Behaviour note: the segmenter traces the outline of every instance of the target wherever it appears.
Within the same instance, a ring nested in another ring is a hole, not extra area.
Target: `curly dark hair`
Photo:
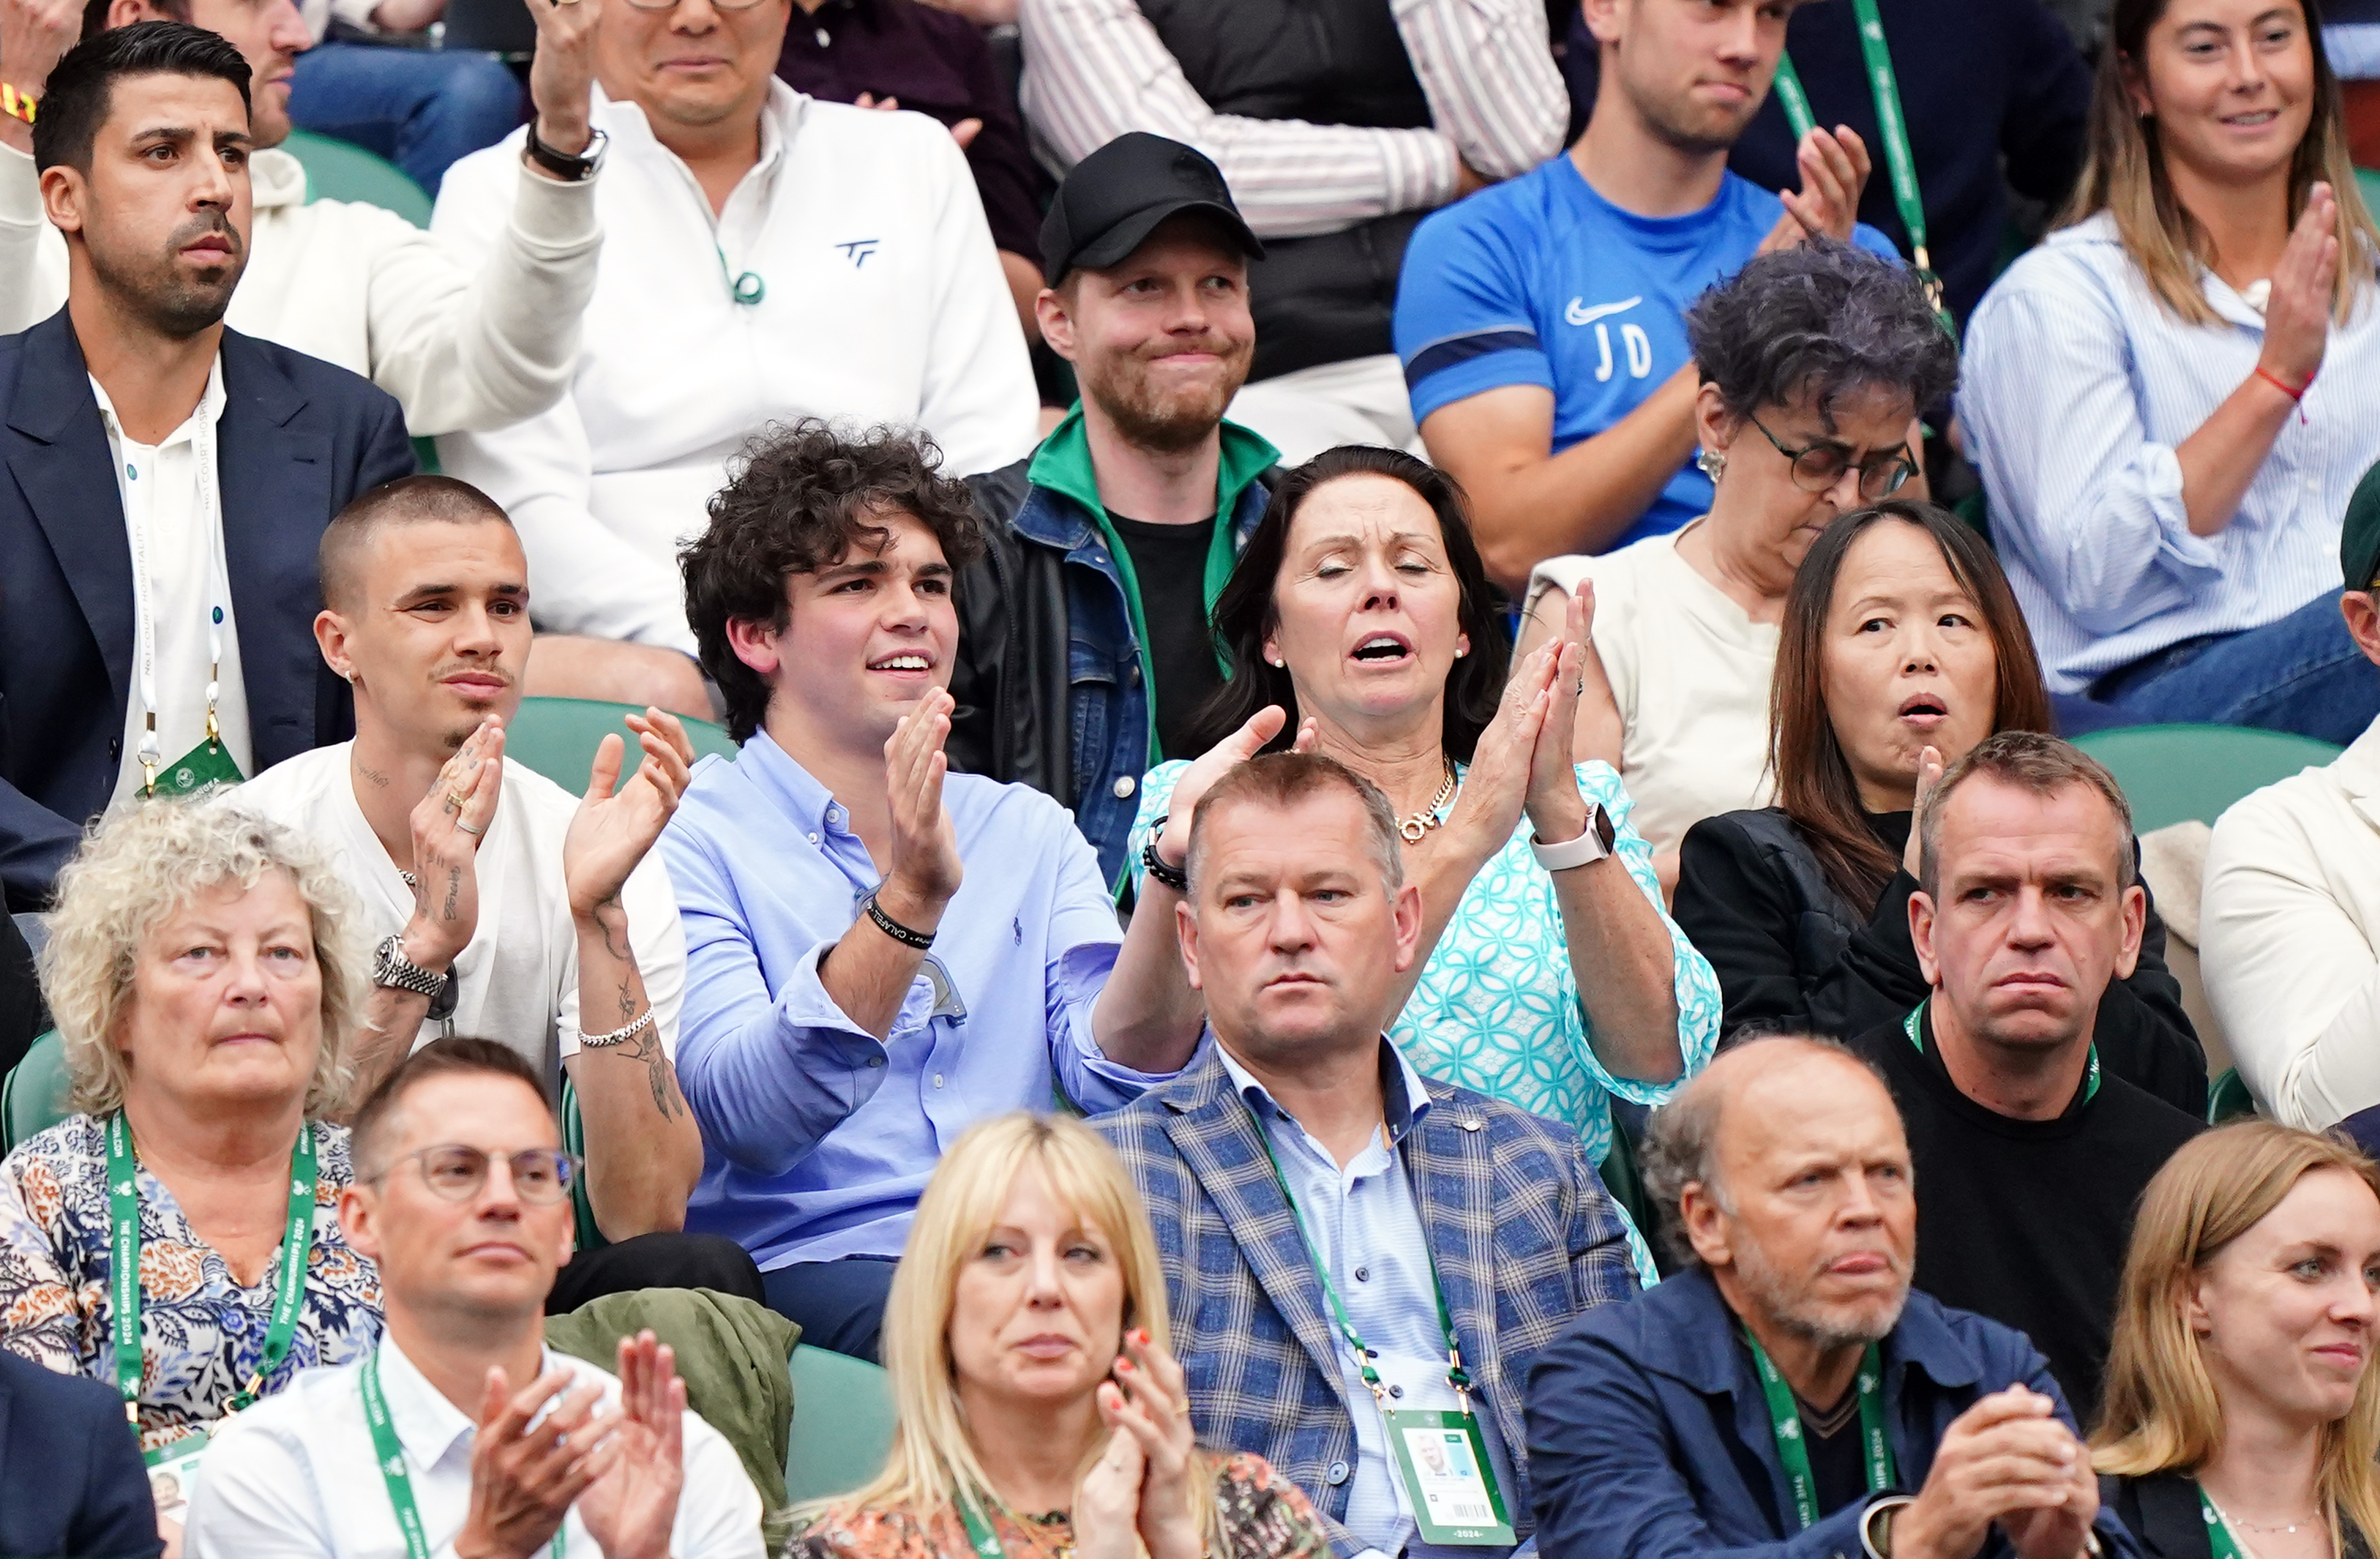
[[[1273,591],[1295,515],[1308,495],[1333,480],[1374,474],[1403,482],[1425,501],[1436,516],[1459,594],[1458,621],[1472,648],[1448,676],[1441,737],[1447,753],[1466,763],[1498,708],[1509,667],[1510,639],[1501,623],[1502,599],[1489,580],[1471,532],[1465,494],[1451,476],[1402,451],[1366,445],[1341,445],[1283,473],[1213,610],[1212,632],[1230,661],[1230,678],[1196,711],[1187,736],[1189,747],[1201,752],[1217,744],[1267,705],[1279,704],[1289,717],[1267,750],[1281,750],[1292,743],[1301,719],[1290,673],[1265,662],[1262,642],[1277,623]]]
[[[1703,381],[1717,385],[1729,411],[1737,419],[1805,396],[1829,426],[1835,401],[1845,394],[1875,387],[1907,395],[1920,411],[1943,400],[1957,384],[1958,353],[1912,271],[1852,246],[1814,238],[1793,248],[1756,256],[1732,278],[1704,293],[1689,310],[1685,321],[1692,351]]]
[[[835,566],[856,547],[880,553],[892,538],[882,518],[888,512],[909,516],[930,530],[954,570],[978,558],[984,543],[965,483],[940,473],[941,450],[920,432],[883,426],[848,438],[820,418],[805,418],[789,427],[773,423],[743,448],[728,483],[709,501],[709,527],[679,549],[687,615],[698,641],[700,664],[722,692],[729,732],[738,744],[750,738],[764,719],[771,689],[766,678],[737,658],[727,634],[731,621],[755,622],[782,632],[791,621],[786,578]]]

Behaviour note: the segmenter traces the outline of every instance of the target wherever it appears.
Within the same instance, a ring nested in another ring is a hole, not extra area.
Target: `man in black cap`
[[[1041,789],[1073,810],[1111,884],[1121,881],[1142,775],[1160,761],[1200,755],[1186,744],[1190,718],[1223,676],[1208,618],[1234,559],[1265,507],[1276,450],[1262,438],[1222,419],[1255,355],[1246,262],[1263,253],[1213,162],[1182,143],[1137,131],[1114,140],[1075,166],[1062,186],[1039,235],[1046,283],[1037,304],[1043,338],[1075,368],[1081,401],[1026,459],[971,480],[990,546],[960,579],[961,645],[950,691],[958,703],[947,747],[953,767]],[[1076,752],[1078,733],[1097,745]]]
[[[2206,993],[2260,1110],[2288,1124],[2319,1130],[2341,1126],[2369,1151],[2380,1145],[2380,720],[2326,766],[2306,769],[2240,799],[2221,815],[2207,853],[2201,905],[2200,963]],[[2348,635],[2367,659],[2380,664],[2380,467],[2365,474],[2350,499],[2341,526],[2342,610]]]

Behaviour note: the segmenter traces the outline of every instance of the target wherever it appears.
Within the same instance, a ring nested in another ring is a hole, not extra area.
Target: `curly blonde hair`
[[[138,956],[146,938],[200,891],[231,883],[245,892],[270,871],[286,871],[308,908],[322,985],[322,1037],[304,1110],[312,1118],[337,1105],[346,1090],[346,1039],[363,1009],[366,961],[355,927],[358,906],[325,858],[295,831],[241,810],[229,793],[211,790],[190,798],[158,798],[103,818],[61,873],[39,964],[42,984],[63,1043],[73,1110],[102,1116],[121,1107],[129,1069],[115,1035],[129,999]]]

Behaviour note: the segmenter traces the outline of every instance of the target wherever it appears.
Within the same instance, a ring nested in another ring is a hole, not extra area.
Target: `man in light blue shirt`
[[[1197,1046],[1202,1016],[1161,915],[1122,936],[1095,854],[1059,805],[1029,787],[947,773],[942,749],[954,705],[945,690],[957,637],[952,578],[981,544],[966,492],[909,438],[886,434],[849,440],[809,420],[755,446],[739,476],[712,501],[710,526],[682,552],[690,619],[742,751],[701,762],[663,839],[686,937],[689,979],[678,1052],[679,1078],[704,1133],[705,1172],[688,1210],[688,1227],[736,1237],[761,1265],[771,1306],[804,1325],[806,1341],[873,1358],[883,1298],[917,1200],[944,1145],[980,1117],[1016,1108],[1115,1108],[1179,1070]]]
[[[1092,1123],[1113,1141],[1148,1202],[1162,1255],[1192,1416],[1202,1443],[1258,1453],[1309,1494],[1342,1559],[1401,1553],[1411,1559],[1495,1559],[1528,1543],[1533,1524],[1521,1399],[1531,1359],[1583,1310],[1637,1292],[1633,1236],[1567,1127],[1417,1074],[1383,1035],[1419,950],[1422,909],[1386,799],[1332,759],[1291,751],[1256,758],[1216,778],[1193,813],[1186,895],[1175,910],[1184,960],[1206,1001],[1216,1043],[1178,1079]]]

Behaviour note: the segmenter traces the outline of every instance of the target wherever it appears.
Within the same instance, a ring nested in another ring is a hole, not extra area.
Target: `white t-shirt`
[[[1676,847],[1690,826],[1706,816],[1769,804],[1774,789],[1767,770],[1769,737],[1769,698],[1780,633],[1778,625],[1758,623],[1677,554],[1678,538],[1706,521],[1698,519],[1678,533],[1651,537],[1601,556],[1568,555],[1548,559],[1532,573],[1528,599],[1532,613],[1548,585],[1572,591],[1583,579],[1594,579],[1596,603],[1591,633],[1623,723],[1622,777],[1635,806],[1635,826],[1657,851]]]
[[[478,920],[474,936],[453,966],[459,981],[455,1012],[446,1023],[425,1021],[415,1046],[450,1032],[498,1041],[519,1052],[558,1087],[558,1064],[577,1053],[579,1020],[577,953],[562,871],[562,846],[579,799],[518,761],[505,759],[501,797],[477,854]],[[354,799],[350,742],[300,753],[237,788],[241,807],[306,833],[333,855],[335,867],[361,900],[367,946],[400,932],[414,910],[414,895]],[[621,898],[628,916],[630,942],[665,1052],[674,1059],[686,971],[684,939],[662,851],[655,846],[630,874]]]
[[[252,773],[252,753],[237,628],[222,540],[215,433],[225,401],[219,354],[199,404],[190,416],[156,445],[140,444],[127,436],[103,384],[90,379],[111,447],[135,579],[135,637],[133,664],[115,800],[138,793],[144,782],[141,750],[149,697],[156,703],[157,733],[152,750],[160,772],[204,740],[211,673],[217,683],[216,716],[219,738],[243,775]]]

